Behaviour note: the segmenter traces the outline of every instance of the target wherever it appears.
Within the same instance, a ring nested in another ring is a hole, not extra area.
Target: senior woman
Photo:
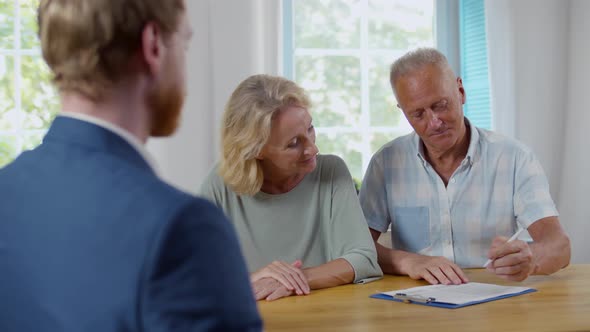
[[[342,159],[332,155],[318,155],[312,118],[308,110],[310,103],[304,90],[291,81],[280,77],[265,75],[254,75],[241,82],[229,99],[224,113],[222,129],[222,159],[202,184],[200,193],[222,208],[234,224],[250,273],[252,285],[257,299],[273,300],[284,296],[309,294],[310,290],[336,286],[353,282],[360,283],[382,275],[377,259],[375,248],[367,229],[350,173]]]

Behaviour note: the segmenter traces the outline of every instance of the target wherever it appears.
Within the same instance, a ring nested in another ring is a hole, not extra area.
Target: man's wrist
[[[533,257],[531,263],[531,269],[529,275],[535,275],[539,274],[540,270],[540,266],[534,256]]]
[[[397,264],[400,274],[405,275],[409,275],[410,273],[410,269],[414,264],[414,258],[417,255],[409,252],[400,251],[396,251],[398,252],[393,256],[393,265],[396,266]]]

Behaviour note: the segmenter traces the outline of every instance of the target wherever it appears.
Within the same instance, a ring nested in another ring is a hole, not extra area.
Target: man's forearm
[[[384,273],[398,275],[406,275],[413,279],[423,279],[432,284],[461,284],[469,281],[459,266],[445,258],[440,256],[426,256],[414,253],[390,249],[376,243],[379,259],[379,263]]]
[[[395,264],[394,259],[393,250],[386,247],[382,245],[375,241],[375,244],[378,257],[378,262],[384,274],[402,274],[399,268],[399,264]]]
[[[388,248],[378,243],[378,241],[375,241],[376,250],[378,255],[378,262],[382,270],[385,274],[400,275],[407,275],[409,274],[407,266],[409,260],[414,257],[419,255],[413,253],[407,252],[400,250],[396,250]]]
[[[533,274],[547,275],[556,272],[569,265],[571,254],[571,246],[569,238],[564,234],[560,234],[554,238],[546,240],[545,242],[537,243],[533,243],[530,245],[533,256],[533,261],[535,265],[533,272]]]
[[[571,246],[569,238],[562,227],[557,216],[553,216],[540,219],[536,221],[526,229],[534,240],[530,247],[532,254],[532,262],[534,266],[531,274],[551,274],[567,266],[570,262],[571,250]]]

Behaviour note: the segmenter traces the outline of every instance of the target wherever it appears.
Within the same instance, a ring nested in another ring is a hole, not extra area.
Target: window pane
[[[397,104],[389,83],[389,68],[392,62],[410,49],[423,46],[434,46],[434,0],[289,0],[285,9],[286,21],[293,26],[285,26],[285,32],[289,33],[284,40],[294,45],[286,45],[285,62],[289,77],[308,91],[313,104],[312,112],[318,135],[318,143],[321,153],[340,155],[347,163],[353,175],[359,179],[371,155],[385,143],[412,130]]]
[[[393,133],[373,133],[371,136],[371,155],[374,155],[382,146],[396,138],[396,137],[400,136],[402,136],[397,134],[392,132]]]
[[[23,139],[23,151],[26,150],[31,150],[38,146],[41,143],[46,131],[42,130],[44,131],[35,132],[30,134],[25,135]]]
[[[37,35],[38,28],[37,27],[37,8],[39,4],[39,0],[18,0],[20,7],[21,36],[21,49],[31,49],[38,48],[40,44]]]
[[[293,0],[294,20],[294,40],[296,48],[358,48],[360,45],[360,30],[359,1],[327,0]]]
[[[14,49],[14,0],[0,0],[0,49]]]
[[[362,139],[360,134],[353,133],[349,134],[337,133],[318,133],[317,136],[316,142],[321,154],[332,154],[340,156],[346,163],[353,177],[362,181],[362,152],[361,154],[362,147],[361,145]]]
[[[16,148],[18,144],[18,137],[13,135],[4,135],[0,134],[0,168],[11,162],[16,156],[19,152]]]
[[[23,125],[24,129],[42,129],[48,127],[51,122],[59,110],[59,97],[50,81],[51,75],[49,70],[41,57],[33,56],[22,56],[22,76],[21,85],[22,107],[25,114],[24,124]]]
[[[369,0],[369,19],[368,28],[369,38],[368,43],[370,48],[386,49],[393,50],[406,50],[417,47],[424,46],[433,46],[433,15],[434,9],[433,0]]]
[[[370,142],[371,148],[371,155],[373,155],[384,145],[398,137],[406,135],[412,132],[413,130],[409,124],[405,120],[404,122],[406,125],[394,130],[389,131],[385,132],[375,132],[371,134],[371,138]]]
[[[399,125],[400,121],[403,116],[400,109],[396,107],[397,103],[392,91],[389,81],[389,68],[394,59],[389,56],[371,56],[368,64],[369,76],[370,120],[371,126],[387,126],[394,127]]]
[[[357,57],[343,56],[296,56],[295,73],[298,82],[308,93],[313,103],[312,112],[314,119],[314,126],[319,127],[344,126],[356,126],[360,118],[360,62]]]
[[[15,108],[15,88],[14,81],[15,77],[14,64],[14,58],[11,56],[4,56],[0,55],[0,131],[15,130],[19,128],[22,120],[22,115],[19,114]]]

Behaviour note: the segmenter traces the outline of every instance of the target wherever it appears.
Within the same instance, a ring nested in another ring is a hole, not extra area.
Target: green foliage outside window
[[[59,109],[59,101],[57,93],[51,82],[51,73],[41,57],[36,18],[39,0],[0,0],[0,168],[7,164],[23,151],[34,148],[40,143],[43,136]]]
[[[355,180],[361,180],[371,156],[386,143],[399,136],[410,132],[411,128],[398,108],[389,83],[389,68],[392,62],[407,51],[417,47],[434,45],[433,21],[434,0],[284,0],[290,3],[284,8],[292,8],[284,15],[291,15],[293,25],[286,30],[293,38],[284,38],[293,42],[291,54],[286,54],[286,64],[292,64],[292,78],[308,91],[313,104],[311,110],[317,134],[316,142],[321,153],[338,155],[345,160]]]

